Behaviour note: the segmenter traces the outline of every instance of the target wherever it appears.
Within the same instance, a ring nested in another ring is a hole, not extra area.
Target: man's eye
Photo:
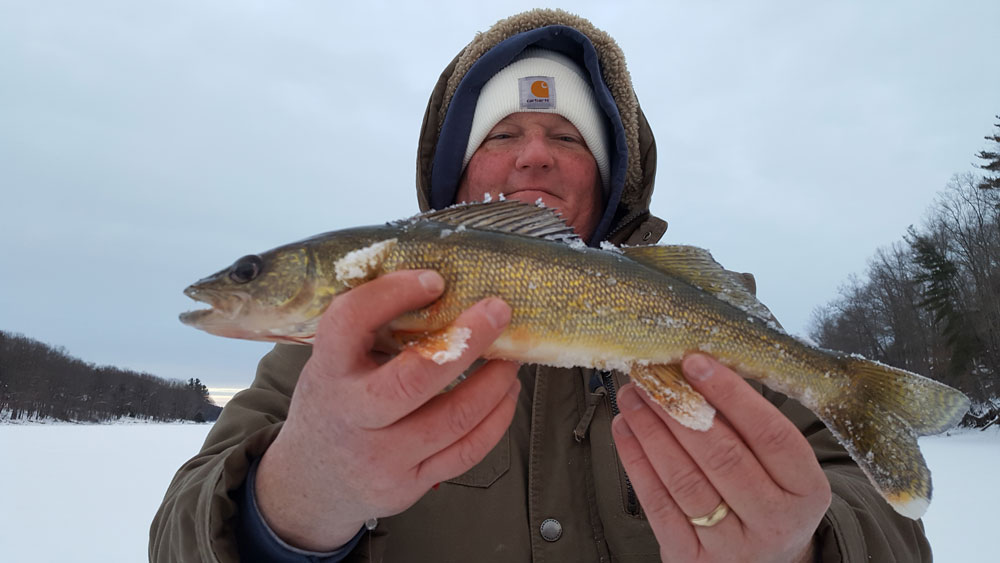
[[[493,140],[501,140],[511,138],[511,135],[507,133],[494,133],[488,137],[488,139]]]
[[[569,142],[574,142],[572,143],[580,142],[578,141],[580,140],[573,136],[567,135],[564,135],[557,137],[560,141]]]

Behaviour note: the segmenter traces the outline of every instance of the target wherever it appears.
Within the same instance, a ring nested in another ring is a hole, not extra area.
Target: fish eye
[[[262,269],[263,263],[262,259],[256,255],[247,255],[237,260],[230,269],[229,274],[229,278],[233,281],[239,284],[248,283],[257,277]]]

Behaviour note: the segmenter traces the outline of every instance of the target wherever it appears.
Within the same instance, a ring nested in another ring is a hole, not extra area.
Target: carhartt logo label
[[[519,79],[519,87],[520,109],[552,109],[556,107],[556,97],[554,77],[538,76],[523,77]]]

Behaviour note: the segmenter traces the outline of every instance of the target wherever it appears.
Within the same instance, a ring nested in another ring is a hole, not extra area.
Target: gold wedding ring
[[[689,518],[689,520],[693,525],[703,527],[712,527],[722,520],[729,512],[729,508],[724,500],[707,515],[699,517]]]

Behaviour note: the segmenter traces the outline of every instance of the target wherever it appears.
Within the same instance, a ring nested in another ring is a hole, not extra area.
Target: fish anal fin
[[[649,246],[626,247],[622,249],[625,256],[634,261],[683,281],[707,292],[717,298],[741,309],[747,313],[766,321],[774,322],[777,328],[777,322],[773,315],[755,296],[756,283],[752,275],[739,273],[725,269],[714,259],[708,250],[688,245],[653,245]]]
[[[684,378],[679,364],[634,364],[629,373],[631,380],[651,397],[673,418],[686,427],[701,431],[708,430],[713,424],[715,409],[707,403],[704,397],[690,386]]]

